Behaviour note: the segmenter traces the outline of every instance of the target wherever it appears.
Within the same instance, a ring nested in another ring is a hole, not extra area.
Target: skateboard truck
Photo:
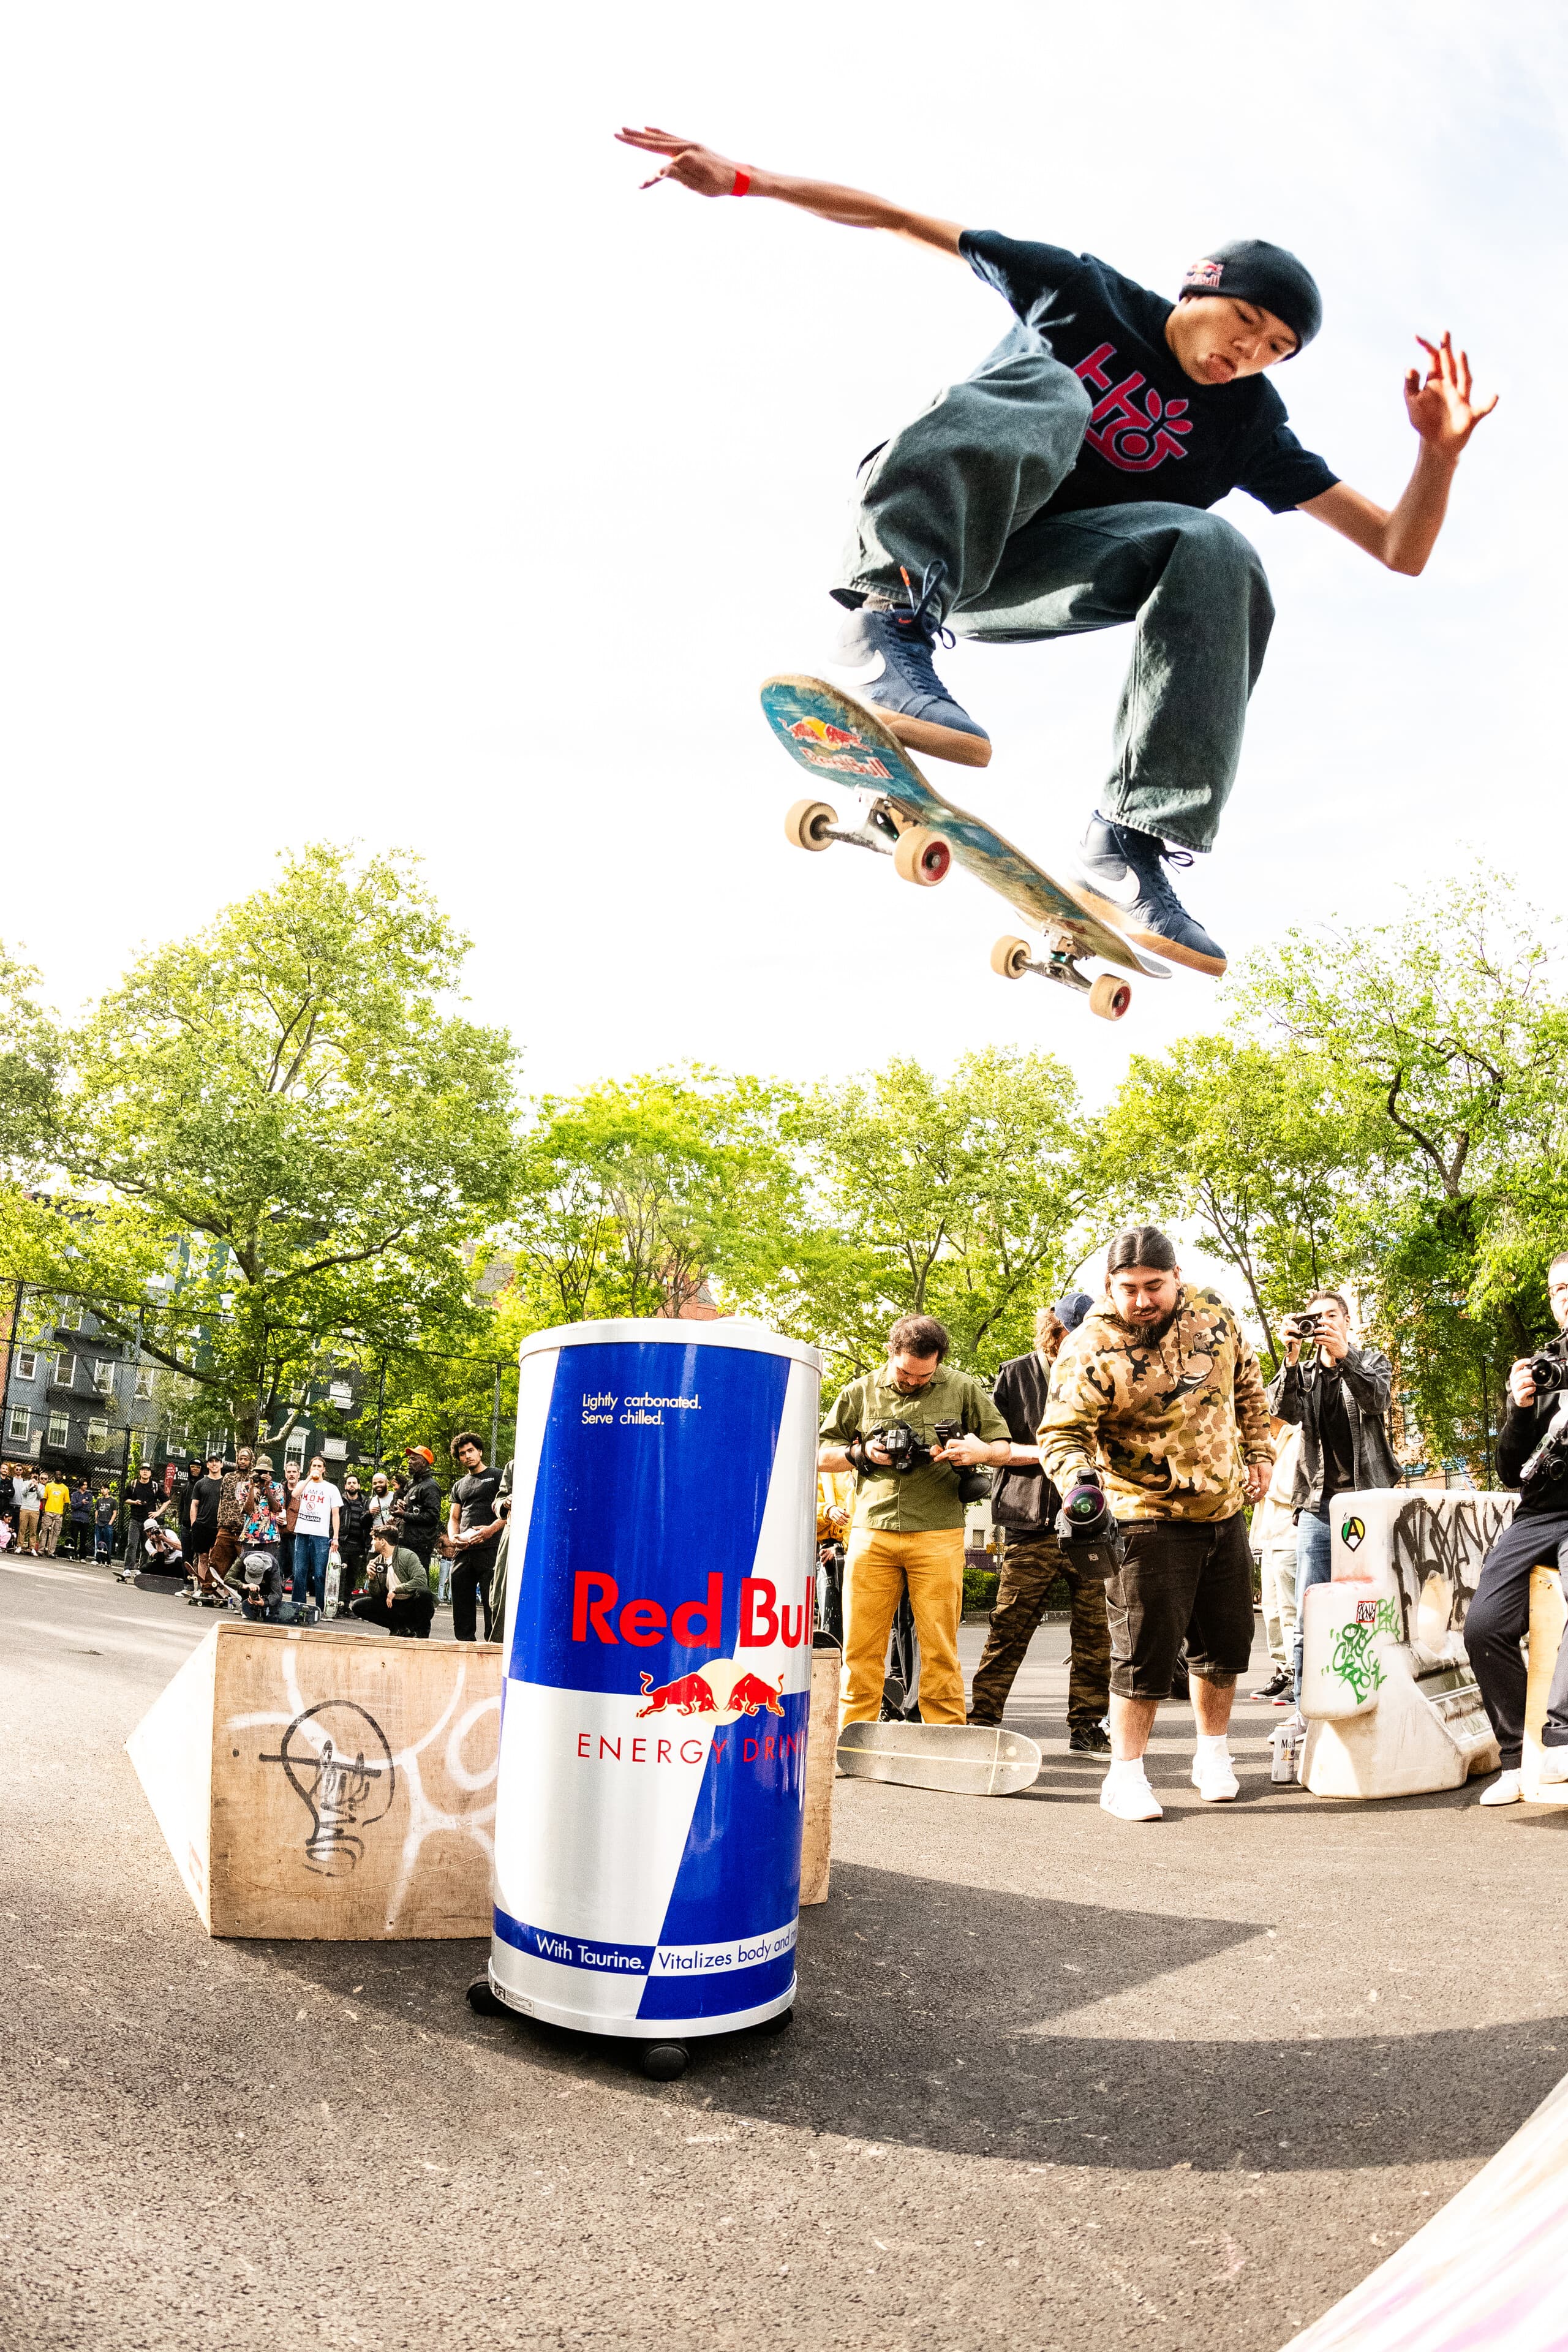
[[[1102,973],[1092,980],[1079,968],[1077,958],[1081,950],[1067,930],[1049,929],[1043,935],[1044,957],[1033,956],[1028,940],[1013,935],[997,940],[991,955],[992,969],[1001,976],[1015,981],[1029,971],[1089,997],[1090,1013],[1110,1020],[1120,1020],[1130,1007],[1131,992],[1129,983],[1111,973]]]
[[[892,857],[900,877],[921,887],[931,887],[944,878],[951,866],[952,855],[949,843],[933,829],[900,818],[886,799],[879,797],[869,805],[865,822],[857,827],[839,824],[836,809],[825,802],[808,799],[795,803],[786,814],[785,836],[795,847],[814,851],[826,850],[832,842],[843,842]]]

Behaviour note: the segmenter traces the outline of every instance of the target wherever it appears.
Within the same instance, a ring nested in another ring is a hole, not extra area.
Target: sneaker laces
[[[948,569],[944,560],[938,558],[928,563],[922,575],[920,593],[917,599],[907,568],[900,566],[900,574],[910,604],[908,614],[894,614],[900,626],[951,648],[956,643],[953,634],[944,626],[940,618],[933,622],[929,617],[931,607],[938,596]]]

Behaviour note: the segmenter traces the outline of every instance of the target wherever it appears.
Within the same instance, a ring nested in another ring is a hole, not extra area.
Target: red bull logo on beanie
[[[1214,290],[1221,285],[1224,265],[1220,260],[1205,258],[1194,262],[1187,270],[1183,280],[1184,287]]]
[[[506,1628],[491,1982],[512,2005],[554,2021],[618,2033],[719,2031],[773,2013],[792,1997],[811,1652],[818,1370],[814,1351],[748,1327],[619,1322],[536,1335],[522,1353]]]

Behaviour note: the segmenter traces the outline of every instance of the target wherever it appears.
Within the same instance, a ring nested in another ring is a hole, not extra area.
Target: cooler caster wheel
[[[761,2022],[753,2030],[759,2036],[776,2036],[791,2027],[794,2020],[794,2003]]]
[[[1089,992],[1089,1009],[1092,1013],[1110,1021],[1120,1020],[1130,1008],[1131,994],[1130,984],[1109,973],[1100,975],[1093,982]]]
[[[932,887],[943,880],[952,864],[951,845],[939,835],[923,826],[915,825],[902,832],[894,851],[895,872],[904,880],[921,887]]]
[[[832,845],[826,828],[837,824],[837,812],[830,805],[816,800],[804,799],[793,804],[786,814],[784,827],[786,838],[792,845],[805,850],[821,852]]]
[[[646,2077],[661,2082],[678,2080],[685,2073],[690,2054],[686,2044],[676,2042],[652,2043],[646,2047],[641,2055],[641,2071]]]
[[[990,955],[991,969],[998,975],[1013,981],[1021,978],[1032,961],[1029,941],[1015,936],[1004,936],[994,943]]]
[[[466,1997],[470,2009],[478,2015],[490,2017],[504,2017],[510,2014],[508,2008],[496,1995],[488,1976],[478,1977],[468,1986]]]

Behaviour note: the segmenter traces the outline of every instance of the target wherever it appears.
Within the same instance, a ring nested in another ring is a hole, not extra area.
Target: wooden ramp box
[[[214,1937],[353,1940],[477,1937],[491,1933],[492,1830],[500,1733],[500,1645],[424,1642],[227,1622],[214,1626],[126,1742],[130,1757],[203,1923]]]
[[[408,1641],[222,1622],[206,1635],[132,1735],[126,1748],[202,1921],[214,1937],[350,1940],[487,1937],[492,1930],[491,1878],[502,1655],[500,1645]],[[839,1652],[816,1653],[805,1797],[802,1904],[827,1898]]]

